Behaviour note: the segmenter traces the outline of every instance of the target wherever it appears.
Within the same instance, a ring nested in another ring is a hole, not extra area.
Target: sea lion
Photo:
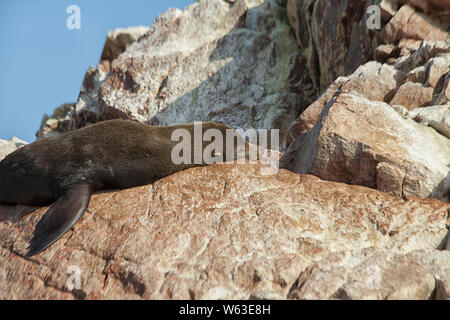
[[[82,216],[86,210],[93,192],[104,189],[121,189],[150,184],[159,179],[179,171],[196,166],[207,165],[204,158],[200,163],[192,161],[190,163],[174,164],[171,157],[172,150],[180,142],[171,140],[173,130],[178,129],[185,129],[191,134],[191,146],[200,147],[194,143],[194,124],[185,124],[166,127],[156,127],[125,120],[109,120],[59,135],[38,140],[13,152],[0,162],[0,204],[52,205],[37,224],[26,255],[31,256],[44,250],[66,233]],[[218,123],[208,122],[200,124],[202,134],[209,129],[218,129],[222,135],[226,137],[226,130],[231,128]],[[223,143],[222,152],[213,151],[216,155],[222,153],[224,162],[233,151],[232,159],[239,159],[246,156],[237,154],[241,149],[231,149]],[[201,141],[202,150],[212,142]],[[245,150],[248,150],[248,145],[245,141]],[[194,149],[190,158],[194,159]]]

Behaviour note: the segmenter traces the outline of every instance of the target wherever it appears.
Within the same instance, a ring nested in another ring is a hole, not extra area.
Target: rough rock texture
[[[409,4],[420,10],[426,14],[434,19],[436,19],[443,23],[444,25],[449,26],[450,24],[450,0],[400,0],[399,3]]]
[[[4,158],[10,153],[23,146],[27,144],[28,143],[16,137],[14,137],[9,140],[1,140],[0,138],[0,161]]]
[[[434,89],[431,87],[425,87],[420,83],[408,82],[399,87],[394,97],[391,101],[391,104],[396,105],[402,105],[406,106],[410,110],[429,104],[433,99],[433,93]]]
[[[111,62],[115,59],[131,45],[147,32],[149,31],[149,27],[143,26],[134,26],[136,27],[119,28],[109,32],[105,43],[101,57],[101,60],[106,60]]]
[[[432,252],[428,252],[421,250],[411,252],[407,255],[408,259],[418,264],[423,268],[429,273],[433,275],[436,280],[436,286],[434,295],[435,295],[434,299],[445,300],[450,299],[450,272],[449,265],[448,261],[450,261],[450,245],[445,251],[439,250],[435,250]]]
[[[377,35],[374,44],[381,43],[374,51],[374,57],[378,61],[370,61],[362,65],[351,74],[337,78],[323,94],[300,115],[291,127],[287,141],[289,146],[288,153],[282,161],[284,167],[299,173],[311,173],[324,179],[368,186],[399,196],[414,195],[421,197],[435,197],[449,202],[450,182],[450,151],[449,128],[450,36],[447,29],[427,15],[425,10],[421,13],[409,5],[399,6],[391,10],[392,17]],[[331,99],[340,86],[343,93],[326,112],[324,107]]]
[[[305,134],[301,135],[291,148],[289,156],[291,162],[284,166],[298,173],[311,173],[323,179],[362,185],[378,189],[398,196],[407,195],[415,195],[423,198],[432,196],[446,201],[450,191],[450,140],[433,129],[404,118],[389,105],[383,102],[373,101],[368,99],[356,92],[342,93],[331,108],[324,109],[319,121]]]
[[[383,65],[374,61],[371,61],[358,68],[350,77],[340,77],[312,104],[308,107],[292,125],[290,131],[290,138],[289,142],[296,139],[302,131],[311,129],[316,122],[323,107],[331,98],[341,84],[345,90],[360,92],[372,100],[377,101],[384,101],[393,92],[400,82],[404,75],[392,66],[385,64]]]
[[[403,5],[389,22],[377,36],[376,41],[383,43],[393,43],[403,38],[425,40],[425,39],[438,41],[448,39],[447,27],[439,23],[435,20],[430,19],[427,15],[416,10],[409,5]]]
[[[441,106],[435,106],[423,108],[419,108],[412,111],[407,114],[407,116],[424,125],[427,125],[433,128],[440,133],[450,139],[450,105],[443,105]]]
[[[324,0],[288,0],[288,14],[289,20],[296,34],[297,41],[305,56],[311,77],[318,93],[322,92],[339,76],[349,75],[358,67],[372,58],[372,52],[375,59],[389,59],[396,55],[400,50],[396,45],[399,40],[406,39],[410,42],[414,40],[432,40],[436,41],[449,39],[448,32],[450,24],[441,23],[450,17],[450,6],[448,2],[414,0],[408,1],[387,0],[379,1],[363,0],[353,0],[336,2]],[[380,7],[381,19],[381,30],[369,30],[367,26],[367,10],[369,6],[377,3]],[[376,32],[376,39],[372,38]]]
[[[70,118],[68,114],[75,109],[75,103],[66,103],[56,108],[51,116],[45,114],[42,119],[40,127],[36,134],[37,140],[44,137],[58,135],[59,133],[67,131],[71,129],[71,123]]]
[[[296,42],[295,37],[287,21],[285,3],[278,1],[239,0],[232,3],[221,0],[203,0],[193,4],[182,11],[173,8],[158,17],[148,32],[110,63],[103,60],[98,67],[93,67],[87,72],[75,110],[70,116],[72,120],[71,129],[78,128],[100,120],[115,118],[133,119],[141,122],[162,125],[200,121],[218,121],[236,128],[278,128],[283,142],[290,124],[313,100],[316,94],[304,68],[305,63]]]
[[[372,49],[370,30],[366,26],[365,12],[368,6],[377,1],[365,0],[353,0],[336,2],[327,0],[288,0],[288,17],[296,35],[297,41],[307,61],[308,68],[317,93],[321,92],[325,89],[335,80],[337,76],[349,74],[371,57]]]
[[[29,259],[23,257],[34,225],[46,210],[21,206],[0,208],[0,297],[10,299],[84,298],[88,299],[149,298],[179,299],[258,298],[330,298],[423,299],[432,298],[437,284],[443,298],[448,291],[450,260],[445,252],[437,250],[447,233],[449,205],[433,199],[397,198],[372,189],[324,181],[309,175],[299,175],[281,169],[275,175],[260,175],[260,165],[217,164],[212,166],[192,169],[175,174],[148,186],[94,195],[87,213],[72,230],[46,251]],[[79,270],[80,282],[72,291],[67,288],[73,283],[74,270]],[[433,264],[435,257],[439,258],[438,266]]]
[[[443,87],[442,91],[438,96],[435,102],[437,104],[443,104],[447,102],[447,104],[449,104],[450,98],[450,71],[445,78]]]
[[[79,95],[78,101],[91,98],[95,100],[97,97],[90,97],[94,90],[96,95],[99,87],[92,88],[95,81],[99,81],[98,76],[102,77],[109,70],[112,61],[118,57],[122,53],[133,43],[146,33],[151,28],[143,26],[134,26],[136,27],[120,28],[116,29],[109,32],[103,49],[98,68],[92,67],[88,70]],[[53,115],[44,115],[40,128],[36,134],[38,139],[59,134],[71,130],[76,129],[76,121],[72,120],[75,109],[76,103],[66,103],[55,109]],[[100,116],[92,116],[97,113],[97,108],[93,111],[87,110],[77,117],[77,119],[84,118],[85,125],[94,123],[100,120]],[[98,78],[91,79],[91,73],[95,73]],[[94,101],[89,101],[88,104],[93,105]]]
[[[200,0],[182,11],[173,9],[159,16],[145,34],[125,37],[109,35],[101,62],[87,71],[76,105],[56,110],[54,115],[44,120],[38,137],[79,128],[105,119],[122,118],[163,125],[196,120],[216,120],[237,128],[281,128],[281,147],[285,141],[290,145],[280,164],[299,173],[312,173],[318,177],[281,170],[271,175],[263,174],[261,165],[218,164],[177,173],[151,185],[120,191],[103,192],[93,196],[87,214],[61,239],[37,257],[23,257],[35,226],[47,208],[0,206],[0,299],[63,299],[216,299],[220,298],[291,299],[448,299],[450,295],[450,204],[429,197],[449,201],[450,175],[449,107],[450,103],[450,44],[447,0],[379,0],[382,30],[369,31],[366,25],[366,8],[375,1],[281,0]],[[9,143],[7,153],[17,148]]]
[[[432,273],[414,261],[403,254],[397,254],[387,250],[381,250],[373,248],[366,248],[353,252],[332,254],[333,264],[326,260],[318,263],[306,270],[306,276],[301,275],[287,297],[298,299],[322,299],[326,297],[341,299],[368,299],[372,300],[391,299],[420,299],[424,300],[432,298],[431,292],[435,289],[437,282]],[[426,257],[432,255],[436,251],[427,252]],[[444,288],[445,292],[448,292],[448,288]]]

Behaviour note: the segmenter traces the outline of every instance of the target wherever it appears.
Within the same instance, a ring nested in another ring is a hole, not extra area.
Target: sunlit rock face
[[[25,259],[24,254],[35,224],[47,208],[15,207],[0,206],[0,272],[1,298],[30,299],[84,298],[89,299],[245,299],[253,298],[286,299],[372,298],[377,299],[432,299],[435,287],[439,285],[443,294],[448,294],[449,285],[450,251],[440,251],[447,232],[449,205],[434,199],[421,200],[414,197],[395,197],[373,189],[325,181],[310,175],[300,175],[282,169],[272,175],[262,175],[260,164],[216,164],[211,166],[191,169],[169,176],[151,185],[115,192],[108,192],[94,195],[87,212],[74,228],[41,254]],[[79,288],[75,287],[75,273],[79,276]]]
[[[14,137],[8,140],[1,140],[0,138],[0,161],[4,158],[10,153],[27,144],[26,142],[16,137]]]
[[[269,175],[262,164],[218,164],[179,172],[146,186],[124,190],[111,190],[93,195],[87,212],[69,232],[45,251],[28,259],[24,257],[33,229],[48,208],[0,205],[0,299],[448,299],[450,295],[449,177],[450,163],[450,78],[448,17],[444,1],[380,0],[380,30],[367,29],[367,8],[376,1],[277,0],[260,1],[202,0],[182,10],[172,9],[160,15],[150,27],[120,29],[109,34],[99,64],[88,69],[76,103],[64,105],[43,121],[38,137],[42,138],[111,118],[124,118],[155,125],[167,125],[198,120],[217,121],[238,128],[280,129],[283,168]],[[0,142],[0,158],[20,147],[16,142]]]
[[[106,58],[96,67],[92,67],[86,74],[75,110],[70,113],[71,123],[70,129],[74,129],[102,120],[114,118],[130,119],[156,125],[167,125],[197,121],[217,121],[236,128],[280,129],[281,147],[285,147],[285,138],[290,124],[313,100],[316,94],[305,68],[305,61],[297,44],[286,15],[286,4],[281,1],[237,1],[209,0],[196,2],[184,10],[172,9],[160,15],[146,33],[142,35],[123,52],[114,59]],[[113,45],[121,37],[109,35],[105,50]]]
[[[289,152],[282,161],[284,167],[299,173],[311,173],[323,179],[367,186],[399,196],[414,195],[422,198],[433,197],[449,202],[450,184],[450,142],[449,138],[450,122],[449,82],[450,76],[450,38],[448,27],[430,17],[430,11],[391,1],[391,10],[384,1],[381,6],[387,16],[383,26],[372,41],[374,60],[363,64],[349,74],[344,75],[343,70],[334,72],[330,78],[339,76],[314,103],[309,106],[292,124],[288,138]],[[341,93],[331,107],[324,108],[337,91]],[[323,54],[330,60],[335,51],[323,51],[327,47],[320,46]],[[320,1],[312,1],[312,6],[316,11]],[[302,1],[292,1],[292,6],[307,3]],[[310,24],[317,27],[318,21],[312,20]],[[317,33],[313,33],[313,37],[323,37]],[[319,73],[325,83],[330,82]],[[352,7],[350,1],[346,10]]]

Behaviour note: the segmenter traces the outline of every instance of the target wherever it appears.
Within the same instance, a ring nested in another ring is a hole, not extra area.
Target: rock
[[[435,102],[435,103],[440,104],[449,104],[450,102],[450,73],[448,73],[444,81],[444,83],[443,88],[441,92],[438,96]]]
[[[433,127],[437,131],[443,135],[450,139],[450,105],[444,105],[440,106],[435,106],[423,108],[419,108],[412,111],[408,113],[408,117],[409,117],[422,124]]]
[[[407,3],[419,9],[425,13],[429,16],[440,21],[445,26],[450,25],[450,4],[448,0],[398,0],[398,2],[403,3]]]
[[[4,140],[0,139],[0,161],[4,158],[9,154],[23,146],[27,144],[28,143],[16,137],[14,137],[9,140]]]
[[[382,0],[379,4],[379,5],[381,12],[381,18],[385,24],[397,13],[399,6],[394,0]]]
[[[430,59],[425,66],[427,70],[427,74],[426,85],[434,88],[438,86],[439,82],[444,83],[445,76],[450,73],[450,53]]]
[[[115,59],[131,45],[147,32],[151,28],[142,26],[135,26],[137,27],[119,28],[109,32],[106,40],[98,67],[91,66],[85,75],[83,83],[78,99],[77,103],[66,103],[57,108],[51,116],[45,115],[42,120],[40,128],[36,134],[37,139],[49,136],[52,136],[98,122],[102,119],[98,109],[98,93],[100,85],[105,79],[110,71],[111,62]]]
[[[305,64],[290,27],[283,17],[286,13],[286,8],[273,0],[263,2],[242,0],[229,3],[222,0],[198,1],[182,11],[173,9],[159,16],[148,32],[108,65],[93,66],[87,73],[75,111],[71,115],[73,128],[78,128],[95,121],[117,118],[131,119],[155,125],[168,125],[197,121],[218,121],[236,128],[279,129],[282,148],[290,124],[302,110],[314,100],[315,94],[307,74],[303,70]]]
[[[418,67],[424,65],[431,59],[445,54],[450,53],[450,40],[444,41],[430,41],[428,40],[420,42],[420,46],[417,50],[409,49],[412,53],[401,58],[396,61],[395,65],[396,69],[402,70],[406,72]],[[449,37],[449,34],[446,35]]]
[[[36,133],[37,140],[48,136],[54,136],[71,129],[71,123],[70,118],[68,114],[75,109],[75,103],[65,103],[60,106],[54,110],[53,114],[50,117],[46,114],[44,115],[39,129]]]
[[[395,195],[413,195],[424,198],[433,197],[448,201],[450,186],[449,166],[450,162],[450,140],[431,129],[408,119],[405,119],[386,103],[369,100],[355,91],[348,93],[342,93],[334,104],[327,110],[323,109],[322,114],[312,129],[299,137],[281,161],[287,169],[300,173],[311,173],[325,180],[339,181],[351,184],[358,184],[373,188],[378,188]],[[315,148],[302,147],[302,145],[311,145]]]
[[[434,253],[446,234],[447,215],[450,205],[434,199],[399,198],[368,188],[324,181],[309,175],[299,175],[281,169],[274,175],[261,175],[261,165],[216,164],[212,166],[191,169],[171,175],[151,185],[120,191],[99,193],[93,196],[87,212],[71,231],[43,253],[31,258],[23,257],[35,223],[41,218],[46,208],[0,206],[0,298],[5,299],[200,299],[295,298],[294,291],[298,291],[297,297],[328,299],[332,298],[423,299],[431,297],[435,288],[433,273],[423,257],[414,261],[408,258],[420,250],[426,255]],[[441,258],[435,268],[446,271],[450,260]]]
[[[109,32],[105,43],[101,57],[101,60],[106,60],[111,62],[119,56],[123,52],[133,43],[135,42],[142,36],[149,31],[149,27],[141,26],[134,26],[136,27],[119,28]]]
[[[450,251],[442,251],[438,250],[428,251],[418,250],[410,253],[406,256],[413,262],[418,264],[434,277],[436,281],[435,299],[442,300],[446,300],[450,299]]]
[[[416,50],[420,40],[444,41],[449,39],[448,30],[437,21],[429,17],[442,12],[439,6],[430,6],[425,13],[416,11],[411,5],[402,5],[398,1],[386,0],[377,3],[373,1],[347,1],[341,4],[324,0],[288,0],[288,14],[289,20],[296,34],[297,41],[306,58],[310,75],[318,94],[322,93],[338,76],[347,76],[352,73],[360,66],[372,58],[372,50],[375,60],[385,62],[399,55],[407,55],[410,49]],[[374,4],[378,4],[381,10],[383,28],[375,37],[376,41],[372,42],[372,35],[366,24],[366,13],[368,6]]]
[[[407,82],[413,82],[422,83],[422,84],[426,81],[427,75],[426,69],[425,66],[420,66],[410,71],[407,76],[406,81]]]
[[[378,190],[385,192],[387,192],[400,197],[403,195],[403,191],[404,173],[397,167],[386,162],[379,162],[376,167],[376,185]]]
[[[298,44],[306,58],[309,72],[318,94],[325,90],[337,77],[350,74],[359,66],[369,60],[373,52],[371,41],[370,31],[366,25],[366,8],[376,1],[364,0],[350,0],[338,4],[332,1],[322,0],[288,0],[288,18],[295,32]]]
[[[448,152],[448,117],[446,105],[449,105],[449,73],[450,38],[447,31],[440,41],[415,39],[407,26],[398,21],[408,10],[412,10],[411,19],[417,14],[412,8],[406,9],[401,8],[389,23],[404,31],[398,43],[388,42],[398,40],[396,35],[375,51],[380,61],[387,59],[385,64],[370,61],[359,67],[353,74],[337,78],[331,86],[293,122],[289,131],[289,145],[286,156],[280,161],[284,167],[301,173],[312,173],[324,179],[368,186],[399,196],[406,194],[413,194],[422,197],[432,196],[449,202],[448,186],[449,180],[450,156]],[[332,106],[329,114],[322,115],[323,123],[318,120],[326,105],[340,86],[347,95],[344,100],[340,99],[338,103],[343,105]],[[434,162],[426,145],[438,151],[439,164]],[[363,104],[368,112],[360,112],[348,105]],[[383,154],[388,152],[394,157],[387,162]],[[405,118],[414,120],[418,124],[432,127],[424,129]],[[428,170],[436,176],[427,182]],[[391,54],[390,49],[400,48],[400,53]],[[345,115],[338,112],[339,108],[343,113],[346,109],[351,112]],[[413,136],[417,139],[415,143],[409,143]],[[378,119],[378,112],[386,114]],[[382,149],[374,151],[376,145]]]
[[[292,123],[290,130],[290,138],[288,141],[289,144],[297,140],[302,132],[312,129],[314,125],[317,121],[322,110],[328,101],[330,101],[333,95],[336,91],[340,85],[345,86],[349,84],[349,78],[343,77],[339,77],[323,94],[300,115],[298,119]]]
[[[297,282],[290,293],[290,298],[303,299],[321,299],[325,297],[337,299],[351,299],[390,300],[429,299],[436,285],[434,277],[418,264],[411,261],[404,254],[394,254],[390,252],[370,248],[358,253],[354,252],[331,255],[312,267],[307,278]]]
[[[371,61],[359,67],[353,74],[349,76],[349,81],[343,84],[343,89],[349,91],[355,91],[360,93],[369,99],[377,101],[388,101],[390,96],[400,84],[404,81],[405,75],[402,71],[396,70],[394,67],[387,64],[382,64],[372,61]]]
[[[440,41],[436,42],[430,41],[423,41],[418,49],[407,56],[401,57],[396,61],[394,67],[400,71],[407,72],[406,82],[416,82],[414,83],[406,83],[397,90],[396,95],[390,103],[392,105],[399,104],[403,105],[409,109],[413,109],[422,106],[443,105],[449,103],[450,91],[447,95],[448,85],[448,76],[450,73],[450,41]]]
[[[405,76],[403,72],[397,70],[392,66],[385,64],[381,64],[375,61],[371,61],[359,67],[350,77],[340,77],[312,104],[296,119],[291,126],[289,143],[296,140],[302,131],[311,129],[317,121],[318,117],[322,110],[324,105],[329,101],[340,85],[342,85],[342,89],[348,91],[356,91],[368,97],[373,100],[380,101],[391,100],[390,95],[394,92]]]
[[[381,62],[385,62],[387,59],[395,57],[399,55],[400,51],[400,49],[396,46],[392,44],[389,44],[385,45],[381,45],[376,48],[375,47],[374,55],[374,59],[377,61]]]
[[[390,104],[395,105],[401,105],[405,106],[408,110],[412,110],[419,107],[428,105],[432,103],[434,90],[430,87],[425,87],[421,84],[412,82],[407,82],[400,87],[396,93],[394,97],[390,102]]]
[[[422,40],[410,39],[406,38],[402,38],[399,42],[398,46],[401,50],[400,56],[408,56],[409,54],[410,53],[418,50],[423,42]]]
[[[76,105],[63,106],[44,119],[38,137],[49,136],[108,119],[121,118],[159,125],[210,119],[240,128],[281,129],[281,146],[290,145],[279,163],[292,171],[317,175],[297,174],[282,169],[269,175],[261,165],[220,164],[183,171],[144,187],[95,194],[83,219],[44,253],[28,258],[23,257],[35,226],[47,208],[0,206],[0,299],[448,299],[450,295],[449,204],[438,200],[450,201],[449,72],[450,39],[445,2],[437,0],[330,1],[322,0],[200,0],[183,10],[171,9],[158,17],[150,28],[117,30],[109,34],[100,63],[87,71]],[[377,2],[381,10],[381,31],[367,29],[367,6]],[[0,140],[0,158],[3,144],[11,152],[16,146]]]
[[[404,4],[384,28],[377,34],[376,39],[378,43],[386,43],[384,44],[394,43],[403,38],[422,40],[432,40],[436,41],[448,39],[448,34],[445,28],[435,20],[431,20],[427,15],[417,11],[412,7]]]
[[[85,75],[75,108],[74,112],[70,113],[69,115],[71,119],[71,128],[76,129],[98,122],[102,120],[98,107],[99,101],[99,95],[100,85],[104,82],[108,75],[108,71],[103,68],[104,64],[101,63],[98,67],[91,66]],[[103,120],[109,120],[115,118],[111,116]],[[116,117],[120,118],[119,115]]]

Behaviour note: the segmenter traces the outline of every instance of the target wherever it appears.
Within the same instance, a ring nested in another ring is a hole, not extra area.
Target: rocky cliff
[[[10,153],[27,144],[26,142],[16,137],[14,137],[9,140],[1,140],[0,138],[0,161]]]
[[[397,195],[415,195],[423,198],[434,197],[449,202],[450,182],[450,142],[449,138],[450,122],[449,82],[450,78],[450,38],[447,25],[443,25],[409,5],[403,5],[391,13],[392,17],[371,41],[374,59],[360,66],[352,73],[337,78],[318,100],[309,106],[291,126],[289,138],[290,145],[285,167],[299,173],[311,173],[323,179],[367,186]],[[317,50],[325,57],[317,60],[321,84],[328,84],[330,79],[346,73],[332,68],[322,62],[336,59],[336,51],[321,45]],[[350,43],[339,58],[344,63],[355,59],[350,48],[354,45]],[[324,106],[340,86],[342,93],[332,107],[325,110]],[[317,43],[327,43],[333,40],[332,36],[315,32],[312,37],[318,37]],[[310,22],[312,26],[321,25],[323,16],[317,15],[316,19]],[[315,11],[322,1],[316,1],[313,6]],[[351,2],[342,11],[352,9]],[[299,0],[297,6],[305,3]],[[296,22],[300,17],[290,19]],[[332,6],[331,2],[326,2],[328,6]],[[360,43],[359,37],[355,42]]]
[[[282,168],[272,175],[261,175],[260,164],[219,164],[180,172],[147,186],[119,191],[109,191],[94,195],[85,216],[63,238],[41,254],[28,259],[24,254],[34,228],[46,209],[21,206],[0,206],[0,298],[113,299],[446,299],[450,298],[450,174],[450,46],[448,1],[385,0],[381,1],[269,0],[201,0],[182,11],[174,9],[161,14],[149,28],[124,29],[109,33],[100,63],[87,71],[77,102],[56,110],[54,115],[44,119],[38,137],[48,136],[108,119],[121,118],[159,125],[210,119],[240,128],[281,129]],[[367,29],[367,7],[377,3],[380,14],[380,29]]]
[[[291,122],[313,101],[315,93],[307,72],[304,72],[305,62],[288,22],[285,3],[281,1],[253,1],[199,1],[182,11],[175,9],[166,12],[159,16],[146,34],[142,36],[114,60],[102,60],[97,67],[91,67],[87,73],[74,111],[67,115],[66,120],[71,123],[68,129],[78,128],[97,121],[114,118],[130,119],[152,124],[161,125],[199,121],[216,121],[240,128],[280,128],[283,146]],[[111,33],[103,52],[111,52],[115,42]]]
[[[349,298],[354,299],[426,299],[436,296],[435,288],[439,280],[443,289],[437,298],[448,297],[450,286],[450,251],[441,249],[448,245],[445,241],[450,206],[434,199],[400,198],[368,188],[324,181],[310,175],[298,175],[282,169],[275,175],[262,176],[257,165],[218,164],[208,167],[192,169],[172,175],[151,185],[132,189],[95,195],[85,216],[72,230],[46,251],[30,259],[23,257],[34,226],[47,208],[41,208],[28,215],[34,209],[23,206],[4,208],[0,211],[1,265],[0,281],[2,285],[0,296],[4,298],[169,299],[246,299],[250,298],[287,299]],[[69,290],[70,265],[80,269],[81,284],[79,290]]]

